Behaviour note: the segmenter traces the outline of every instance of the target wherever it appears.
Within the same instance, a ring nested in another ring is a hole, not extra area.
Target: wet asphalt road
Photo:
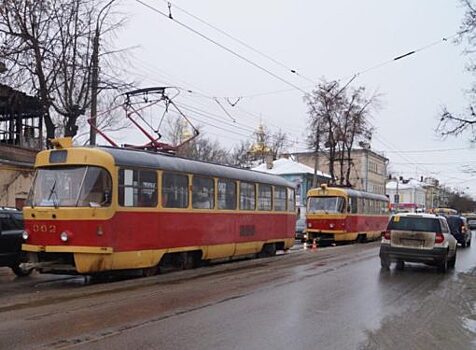
[[[379,243],[360,244],[310,250],[295,249],[290,253],[273,258],[248,260],[146,278],[95,284],[88,283],[82,278],[71,278],[64,276],[36,275],[26,279],[17,279],[6,269],[0,269],[0,349],[61,348],[88,349],[367,349],[476,349],[476,242],[472,248],[459,249],[456,269],[446,274],[438,274],[435,268],[416,264],[407,264],[404,271],[381,271],[378,256]]]

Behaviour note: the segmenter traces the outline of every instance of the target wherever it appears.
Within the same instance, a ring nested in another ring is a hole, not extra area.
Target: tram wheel
[[[264,244],[262,249],[260,253],[258,253],[258,257],[261,258],[275,256],[276,254],[276,245],[273,243],[267,243],[269,244]]]
[[[22,263],[18,263],[12,266],[11,267],[12,271],[14,272],[16,276],[21,277],[25,277],[31,274],[33,270],[33,268],[28,268],[24,266],[26,265]]]
[[[142,276],[145,277],[150,277],[155,275],[159,273],[159,268],[157,265],[152,267],[144,268],[142,270]]]
[[[367,242],[367,235],[365,234],[358,234],[357,238],[357,242],[359,243],[363,243]]]

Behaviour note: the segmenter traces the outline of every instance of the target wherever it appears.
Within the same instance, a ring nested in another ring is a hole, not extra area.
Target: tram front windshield
[[[59,206],[74,207],[97,207],[110,205],[111,193],[111,178],[107,171],[99,167],[91,166],[72,166],[68,167],[41,168],[37,170],[34,182],[27,201],[27,205],[43,207]]]
[[[343,212],[344,206],[344,202],[345,202],[343,197],[331,196],[322,196],[318,197],[309,197],[308,202],[308,207],[307,209],[309,213],[315,213],[319,212],[330,213],[339,213]]]

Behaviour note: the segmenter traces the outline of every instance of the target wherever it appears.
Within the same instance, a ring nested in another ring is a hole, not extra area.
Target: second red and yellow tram
[[[365,241],[379,239],[381,236],[381,232],[385,230],[389,219],[389,201],[386,196],[345,188],[328,187],[324,184],[319,188],[315,188],[308,191],[306,221],[307,241],[328,242]]]

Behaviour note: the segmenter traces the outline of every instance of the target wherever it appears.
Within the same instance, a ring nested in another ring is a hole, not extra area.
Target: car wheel
[[[403,260],[398,260],[396,264],[396,269],[399,270],[404,270],[404,267],[405,265]]]
[[[443,260],[438,264],[438,271],[442,273],[446,273],[448,269],[448,259],[446,255]]]
[[[389,270],[390,268],[390,262],[388,258],[381,257],[381,268],[384,270]]]
[[[454,268],[455,266],[457,254],[457,251],[455,251],[455,253],[453,257],[448,261],[448,267],[450,268]]]
[[[31,274],[33,270],[33,268],[27,268],[24,263],[18,263],[12,266],[11,267],[12,271],[19,277],[23,277],[27,276]]]
[[[467,242],[465,241],[463,241],[461,245],[462,245],[462,248],[466,248],[467,246]]]
[[[470,234],[469,239],[467,243],[467,247],[470,247],[471,245],[471,238],[472,238]]]

